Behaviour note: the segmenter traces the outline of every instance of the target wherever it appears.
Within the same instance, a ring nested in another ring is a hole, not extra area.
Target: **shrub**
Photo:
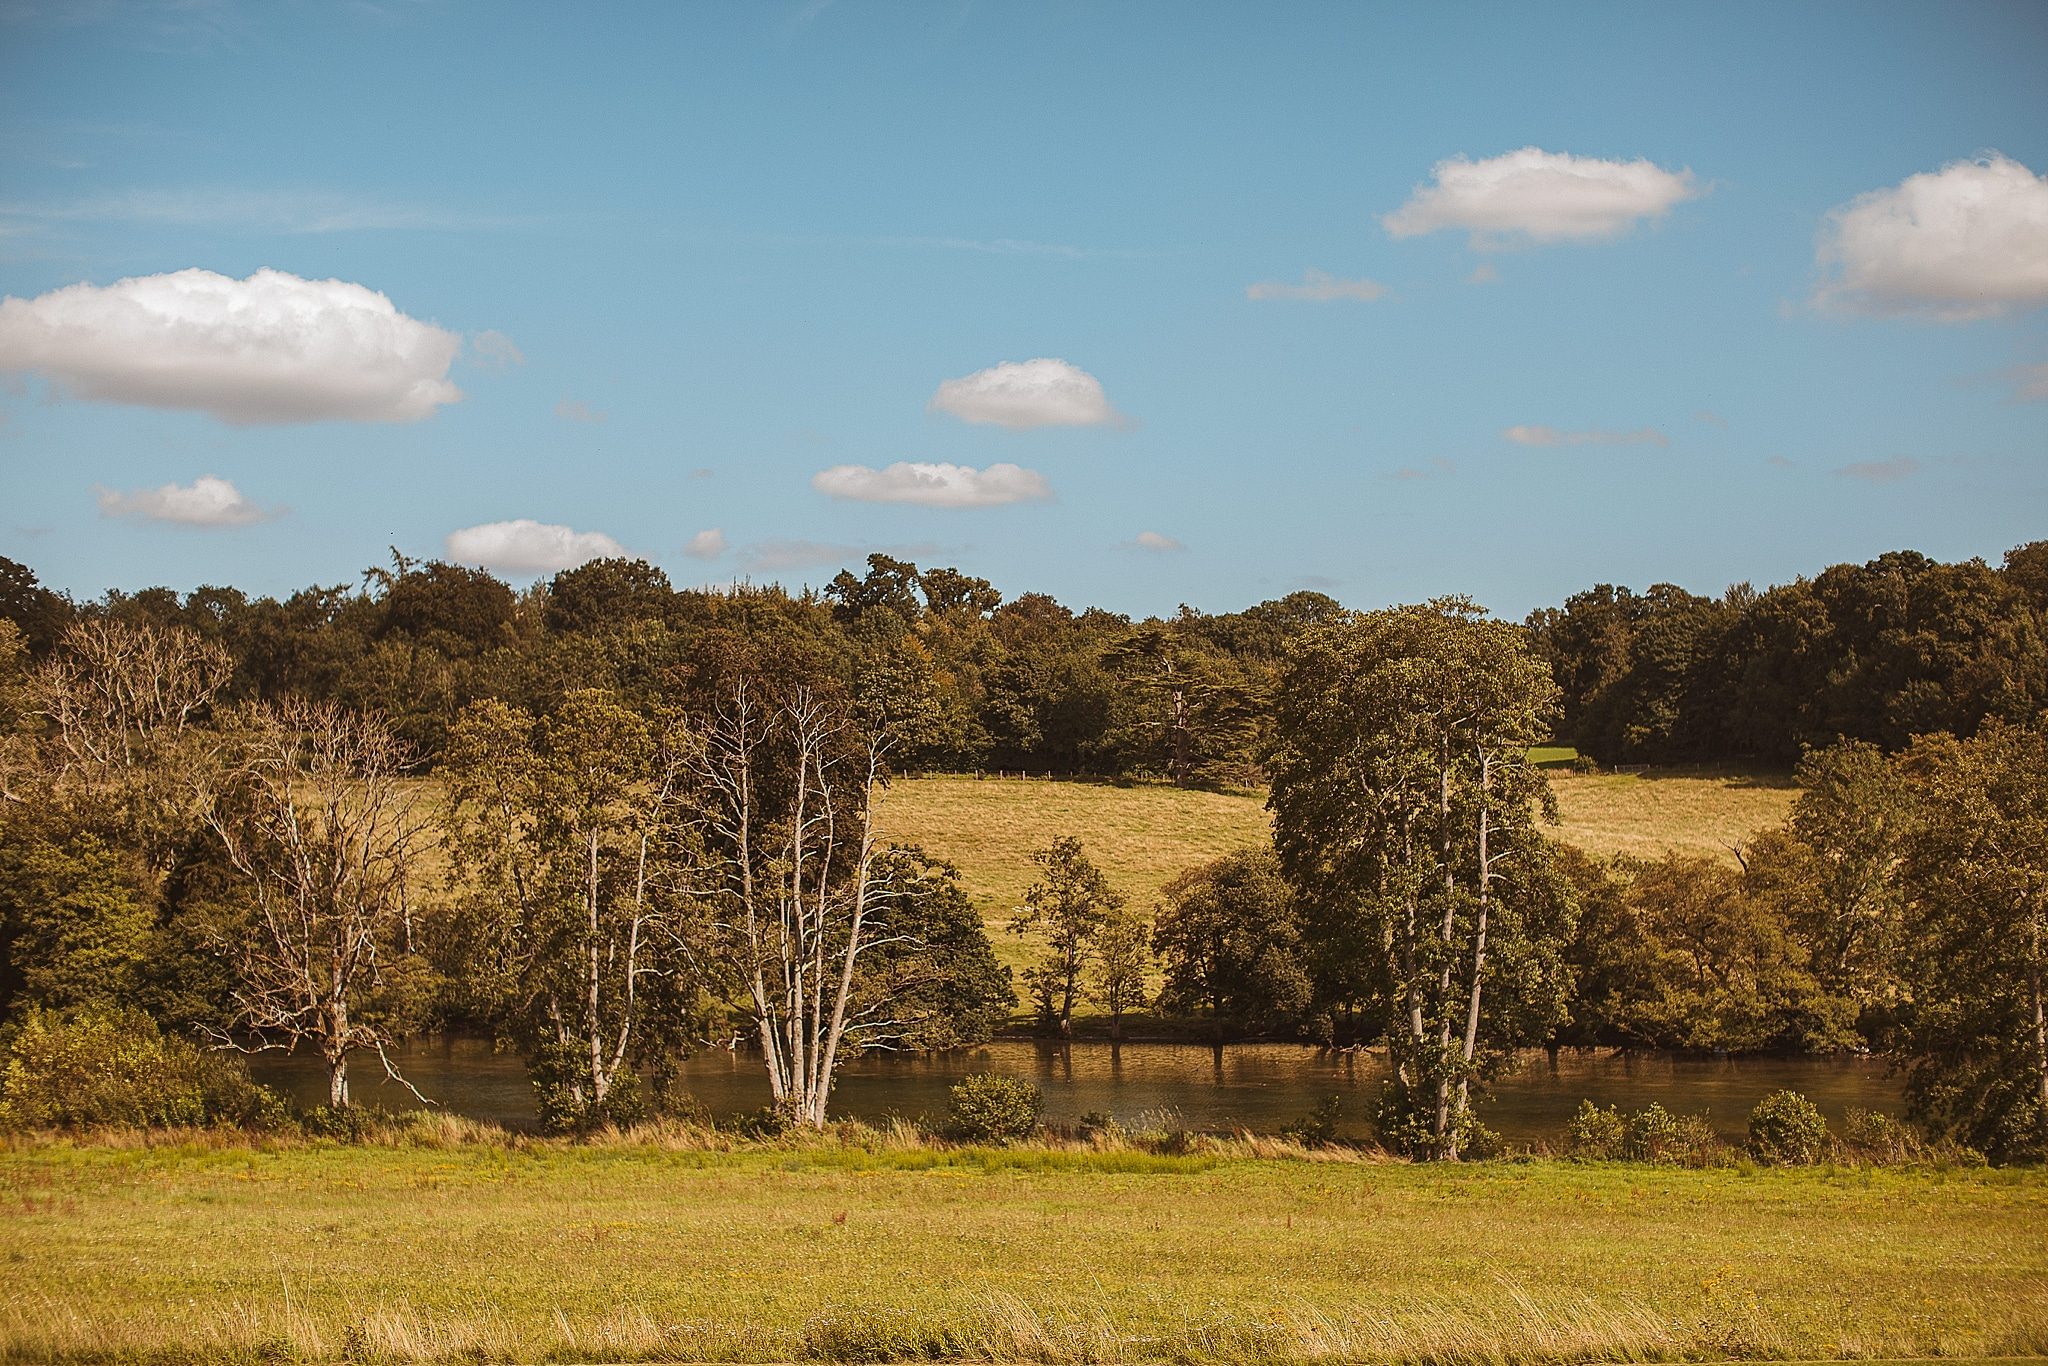
[[[1568,1123],[1566,1133],[1566,1149],[1572,1156],[1590,1160],[1609,1160],[1622,1156],[1625,1150],[1628,1125],[1618,1110],[1611,1105],[1603,1109],[1586,1098]]]
[[[1812,1102],[1796,1091],[1780,1090],[1764,1097],[1751,1112],[1748,1127],[1748,1152],[1760,1162],[1782,1165],[1810,1164],[1820,1159],[1828,1134],[1825,1118]]]
[[[1878,1164],[1894,1164],[1920,1160],[1928,1155],[1927,1145],[1913,1129],[1887,1114],[1862,1108],[1852,1108],[1846,1113],[1840,1138],[1842,1146],[1850,1157]]]
[[[290,1112],[280,1096],[252,1082],[240,1061],[201,1049],[186,1040],[164,1035],[146,1013],[94,1005],[66,1013],[33,1008],[9,1027],[0,1043],[0,1129],[40,1129],[121,1126],[153,1127],[223,1125],[268,1129],[287,1124]]]
[[[1704,1166],[1719,1157],[1723,1146],[1706,1115],[1674,1115],[1656,1102],[1626,1118],[1622,1155],[1632,1160],[1673,1165]]]
[[[1280,1134],[1307,1147],[1325,1147],[1336,1141],[1342,1101],[1339,1094],[1331,1094],[1305,1116],[1281,1127]]]
[[[1037,1087],[1027,1082],[991,1073],[979,1073],[966,1076],[949,1091],[950,1131],[957,1137],[970,1142],[1008,1142],[1025,1138],[1038,1129],[1043,1098]]]

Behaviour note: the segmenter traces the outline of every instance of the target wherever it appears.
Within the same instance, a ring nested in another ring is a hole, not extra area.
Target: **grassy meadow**
[[[26,1141],[0,1152],[0,1245],[9,1291],[0,1301],[0,1360],[12,1362],[880,1360],[1095,1362],[1480,1362],[2012,1355],[2048,1351],[2048,1173],[1991,1170],[1679,1169],[1543,1161],[1453,1166],[1082,1149],[954,1150],[894,1146],[871,1139],[721,1151],[645,1142],[121,1147]]]

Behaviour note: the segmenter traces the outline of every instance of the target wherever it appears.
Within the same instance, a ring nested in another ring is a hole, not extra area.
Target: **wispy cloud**
[[[215,229],[291,235],[312,235],[364,231],[399,231],[464,232],[515,227],[532,220],[463,212],[439,207],[396,203],[363,193],[321,190],[139,190],[63,200],[0,200],[0,218],[39,224],[98,222]]]
[[[475,359],[473,363],[486,370],[502,370],[524,364],[526,359],[520,347],[505,333],[491,328],[472,334],[469,338],[470,349]]]
[[[1591,445],[1651,445],[1663,448],[1669,445],[1669,438],[1656,428],[1646,427],[1626,431],[1597,428],[1578,430],[1566,430],[1546,425],[1513,425],[1502,432],[1508,441],[1527,446],[1550,447]]]
[[[1184,551],[1186,547],[1180,540],[1156,531],[1146,530],[1138,533],[1131,543],[1132,547],[1139,550],[1158,553],[1167,553]]]
[[[1423,466],[1402,467],[1387,474],[1383,478],[1398,482],[1412,482],[1425,481],[1449,476],[1457,471],[1453,461],[1435,456]]]
[[[1839,476],[1873,484],[1890,484],[1906,479],[1918,473],[1922,467],[1918,461],[1910,457],[1901,456],[1886,460],[1855,462],[1836,469],[1833,473]]]
[[[609,416],[608,412],[597,409],[580,400],[565,398],[558,401],[554,408],[554,414],[563,420],[585,424],[600,425],[606,422]]]
[[[1318,269],[1308,269],[1301,282],[1261,281],[1246,287],[1246,298],[1256,301],[1274,301],[1327,302],[1340,301],[1371,302],[1383,297],[1387,291],[1384,285],[1366,278],[1340,278]]]

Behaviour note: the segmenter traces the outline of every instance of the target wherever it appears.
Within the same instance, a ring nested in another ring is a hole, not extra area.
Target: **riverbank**
[[[21,1140],[0,1151],[0,1249],[10,1283],[0,1315],[0,1360],[44,1362],[842,1360],[1300,1362],[2016,1355],[2048,1351],[2048,1173],[1978,1169],[1689,1169],[1548,1161],[1449,1167],[1259,1155],[1246,1145],[1171,1155],[1049,1147],[991,1150],[826,1141],[720,1150],[643,1143],[260,1144],[224,1139],[159,1147]]]

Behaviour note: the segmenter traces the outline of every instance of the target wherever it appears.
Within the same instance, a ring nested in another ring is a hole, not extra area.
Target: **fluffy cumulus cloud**
[[[1264,281],[1247,286],[1246,297],[1255,301],[1286,301],[1319,302],[1345,301],[1368,302],[1382,298],[1387,291],[1384,285],[1366,278],[1347,279],[1333,276],[1321,270],[1308,269],[1300,283]]]
[[[445,550],[450,560],[513,573],[551,573],[573,568],[594,559],[625,556],[625,550],[613,537],[601,532],[575,530],[567,526],[541,523],[528,518],[477,525],[452,532],[445,538]]]
[[[1173,552],[1185,550],[1184,544],[1175,538],[1155,531],[1147,530],[1138,533],[1132,544],[1138,549],[1155,552]]]
[[[997,425],[1014,430],[1053,426],[1119,425],[1123,420],[1110,403],[1098,379],[1062,359],[1040,358],[1021,362],[1005,362],[960,378],[943,381],[927,404],[929,411],[947,413],[969,423]]]
[[[1661,448],[1669,446],[1669,439],[1659,430],[1649,427],[1627,430],[1594,429],[1566,430],[1546,425],[1513,425],[1501,433],[1507,440],[1521,445],[1547,447],[1591,445],[1653,445]]]
[[[722,528],[710,528],[695,533],[686,544],[685,553],[694,558],[709,560],[716,559],[726,551],[728,543]]]
[[[903,503],[952,508],[990,506],[1051,498],[1051,489],[1043,474],[1008,463],[995,463],[984,469],[946,463],[898,462],[880,470],[858,465],[838,465],[816,473],[811,482],[815,489],[836,498],[868,502]]]
[[[125,492],[104,488],[94,490],[98,506],[103,516],[167,523],[200,528],[224,528],[244,526],[277,517],[283,509],[261,507],[245,498],[229,480],[210,474],[199,477],[189,485],[167,484],[159,487]]]
[[[40,374],[60,388],[85,399],[204,412],[233,425],[335,421],[416,422],[462,395],[446,375],[462,344],[461,336],[404,315],[383,294],[343,280],[312,281],[266,268],[241,281],[196,268],[98,286],[78,283],[29,299],[0,300],[0,371]]]
[[[1627,162],[1597,159],[1527,147],[1479,162],[1458,156],[1435,164],[1431,183],[1418,185],[1401,207],[1381,218],[1389,235],[1402,239],[1447,229],[1467,231],[1475,248],[1490,249],[1521,241],[1540,243],[1600,241],[1620,236],[1642,221],[1660,218],[1676,205],[1703,192],[1690,170],[1670,171],[1643,159]]]
[[[1849,311],[1961,321],[2048,303],[2048,178],[2007,157],[1993,154],[1981,160],[1955,162],[1937,171],[1910,176],[1895,187],[1869,192],[1832,211],[1823,224],[1817,249],[1817,302]]]

